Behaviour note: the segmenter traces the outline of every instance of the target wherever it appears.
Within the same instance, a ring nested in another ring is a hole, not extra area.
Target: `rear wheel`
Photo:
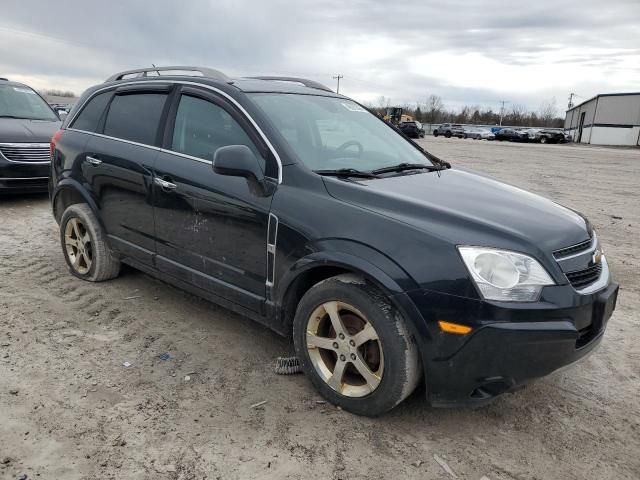
[[[362,415],[379,415],[391,409],[408,396],[415,388],[421,376],[421,370],[417,346],[408,331],[403,318],[379,290],[353,275],[341,275],[321,282],[310,289],[299,303],[294,321],[294,341],[296,352],[305,373],[323,396],[333,403],[351,412]]]
[[[112,253],[106,241],[106,236],[92,210],[85,204],[75,204],[70,206],[64,211],[60,223],[60,238],[65,259],[72,274],[82,279],[94,282],[104,281],[115,277],[119,274],[120,262]]]

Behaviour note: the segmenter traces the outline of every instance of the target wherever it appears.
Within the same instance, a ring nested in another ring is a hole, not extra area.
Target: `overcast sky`
[[[29,83],[32,87],[70,89],[77,93],[118,71],[147,65],[186,64],[212,66],[234,76],[268,74],[305,76],[336,87],[332,75],[342,74],[341,93],[375,104],[381,95],[390,98],[392,104],[423,102],[430,93],[441,96],[448,108],[465,104],[497,107],[501,99],[537,110],[540,103],[556,96],[559,110],[564,110],[569,92],[577,93],[579,102],[599,92],[640,91],[640,0],[523,0],[519,1],[427,0],[259,0],[153,0],[141,1],[99,0],[3,0],[0,18],[0,75]]]

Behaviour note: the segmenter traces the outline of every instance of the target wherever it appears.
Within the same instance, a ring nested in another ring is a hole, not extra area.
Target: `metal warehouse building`
[[[633,146],[640,145],[640,92],[636,93],[600,94],[595,97],[567,110],[564,127],[572,135],[575,142],[605,145],[620,145]]]

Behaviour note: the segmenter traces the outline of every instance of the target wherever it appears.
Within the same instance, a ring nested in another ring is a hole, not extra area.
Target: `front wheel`
[[[114,255],[108,245],[105,234],[92,210],[85,204],[73,204],[64,211],[60,223],[60,237],[64,256],[72,274],[84,280],[95,282],[107,280],[115,277],[119,274],[120,262]]]
[[[544,144],[548,143],[548,139],[544,136],[540,138],[540,143],[543,144]]]
[[[445,137],[447,138],[451,138],[452,134],[450,131],[448,131],[445,133]]]
[[[319,282],[305,294],[299,303],[294,321],[293,335],[296,352],[305,373],[323,396],[333,403],[355,414],[373,416],[386,412],[404,400],[415,388],[421,378],[421,369],[417,345],[409,332],[402,316],[379,290],[355,275],[341,275]]]
[[[439,134],[437,130],[434,130],[433,132],[433,136],[436,137],[438,137]]]

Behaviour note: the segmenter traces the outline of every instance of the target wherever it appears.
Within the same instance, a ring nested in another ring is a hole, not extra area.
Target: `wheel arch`
[[[64,211],[71,205],[79,203],[86,203],[96,215],[99,222],[102,222],[98,213],[98,208],[96,202],[88,192],[82,187],[80,183],[72,179],[64,179],[55,188],[51,197],[51,201],[54,218],[59,223]]]
[[[388,265],[391,261],[375,250],[366,248],[368,255],[365,260],[362,256],[336,251],[327,251],[315,252],[296,261],[281,278],[275,300],[278,308],[279,318],[278,324],[283,334],[287,336],[291,335],[295,313],[299,302],[303,295],[313,286],[323,280],[342,274],[356,274],[379,289],[400,312],[412,334],[416,337],[419,349],[422,350],[423,340],[428,333],[425,321],[413,302],[405,292],[411,288],[415,283],[397,264]],[[381,257],[386,260],[386,270],[371,262],[377,257]]]

